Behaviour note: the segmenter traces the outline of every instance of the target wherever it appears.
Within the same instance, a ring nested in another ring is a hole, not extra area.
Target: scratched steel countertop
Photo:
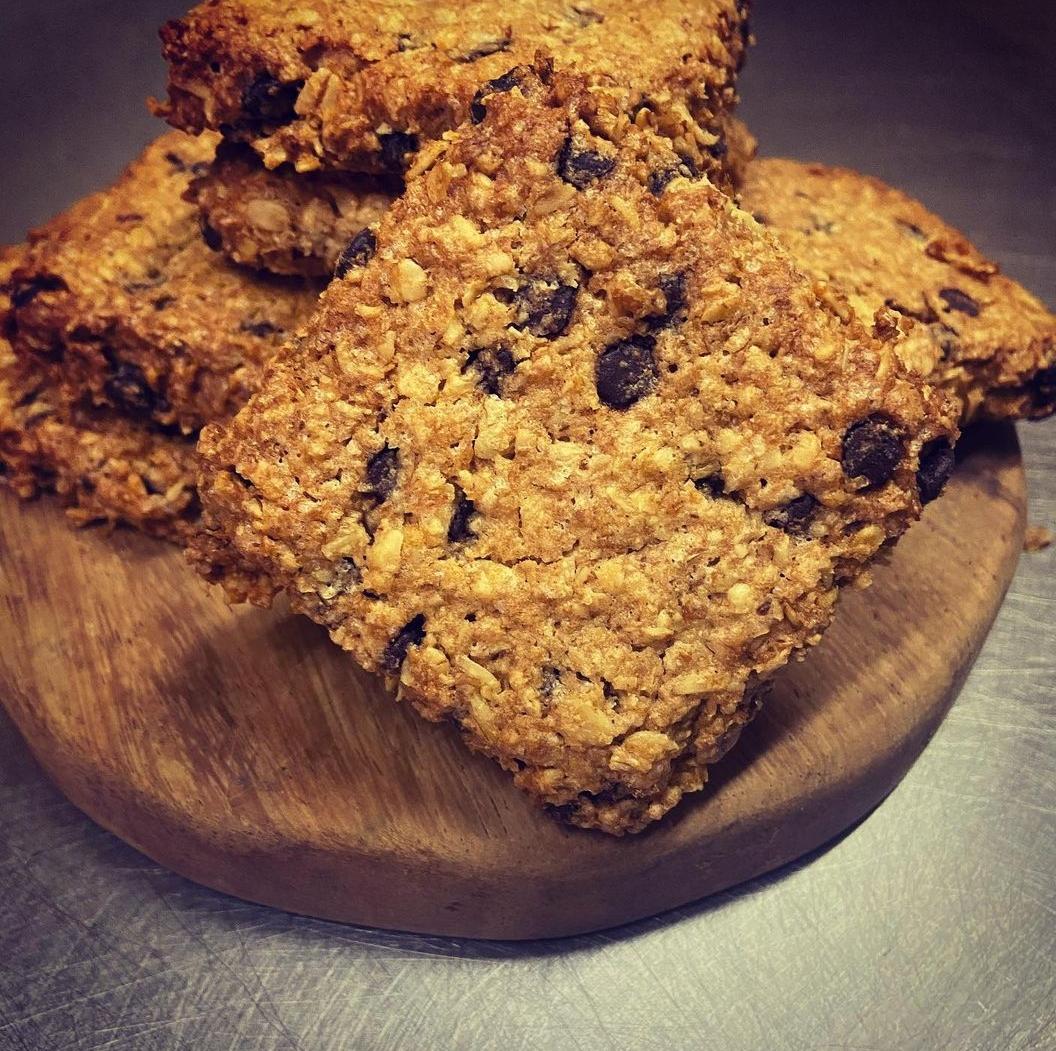
[[[948,719],[900,786],[868,818],[812,857],[704,903],[608,933],[534,944],[480,943],[379,932],[297,918],[215,894],[167,873],[89,822],[46,783],[9,723],[0,717],[0,1049],[306,1049],[663,1049],[1056,1049],[1056,548],[1024,557],[994,629]],[[768,152],[852,165],[898,183],[967,231],[1011,273],[1053,304],[1056,300],[1056,17],[1050,0],[826,3],[755,0],[758,43],[743,79],[744,114]],[[1,0],[0,5],[0,238],[9,239],[107,180],[158,130],[140,100],[163,84],[154,28],[181,9],[178,0]],[[1020,428],[1031,492],[1031,521],[1056,526],[1056,421]]]

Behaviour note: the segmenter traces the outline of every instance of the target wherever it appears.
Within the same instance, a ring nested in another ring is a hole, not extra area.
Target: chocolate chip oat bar
[[[120,416],[115,411],[68,403],[56,397],[35,363],[17,357],[0,329],[0,480],[25,500],[44,490],[55,490],[68,506],[68,513],[77,524],[98,521],[125,522],[157,537],[184,542],[198,519],[198,505],[195,481],[197,465],[194,441]],[[25,249],[21,247],[0,250],[0,285],[11,274]],[[0,319],[10,308],[9,298],[0,291]]]
[[[262,365],[309,314],[317,297],[319,285],[256,275],[229,264],[216,250],[220,243],[214,231],[200,227],[195,207],[183,199],[189,183],[214,158],[215,137],[200,141],[172,131],[153,143],[111,188],[85,199],[30,235],[29,247],[8,279],[11,304],[6,330],[17,355],[34,359],[55,396],[72,405],[88,402],[135,420],[189,434],[237,409],[256,385]]]
[[[685,161],[703,171],[722,167],[719,119],[735,102],[734,80],[748,43],[747,0],[657,0],[647,6],[612,0],[472,0],[456,5],[412,0],[209,0],[162,29],[164,52],[170,68],[168,100],[156,111],[184,131],[218,130],[227,138],[250,143],[271,169],[288,162],[300,173],[325,168],[401,176],[421,146],[479,112],[481,95],[517,65],[534,61],[539,51],[586,76],[611,113],[610,138],[630,123],[657,125],[673,138]]]
[[[955,393],[964,406],[964,418],[1040,418],[1056,411],[1056,317],[1019,284],[1007,278],[962,235],[910,197],[876,179],[849,170],[780,159],[762,159],[751,165],[743,190],[743,204],[785,243],[804,271],[838,289],[867,324],[878,309],[900,319],[907,332],[900,352],[910,369]]]
[[[369,670],[387,674],[425,717],[456,721],[472,746],[496,758],[523,788],[571,823],[616,834],[641,830],[705,782],[707,767],[729,748],[758,705],[766,676],[817,639],[831,618],[839,585],[858,577],[883,545],[903,531],[948,476],[955,430],[946,397],[905,373],[891,342],[832,311],[768,233],[647,128],[609,137],[610,117],[581,77],[520,69],[507,87],[482,98],[483,116],[430,148],[418,174],[328,291],[303,337],[272,360],[261,389],[229,425],[205,428],[200,446],[205,530],[192,544],[195,562],[234,597],[266,604],[281,591]]]

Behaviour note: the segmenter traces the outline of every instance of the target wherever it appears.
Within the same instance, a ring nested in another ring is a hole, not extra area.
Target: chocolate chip
[[[403,174],[409,165],[407,154],[413,154],[418,149],[418,139],[416,135],[400,131],[382,133],[377,136],[379,142],[381,163],[386,171],[396,174]]]
[[[917,475],[917,482],[921,503],[926,504],[935,499],[941,492],[952,474],[955,462],[953,450],[948,440],[941,438],[927,443],[921,450],[920,463]]]
[[[240,330],[260,338],[265,338],[282,334],[284,330],[265,319],[264,321],[245,321],[241,323]]]
[[[368,462],[365,475],[369,490],[378,501],[382,502],[390,496],[397,485],[399,469],[399,449],[390,447],[386,445],[378,452],[374,454]]]
[[[720,160],[727,156],[728,152],[728,145],[725,136],[721,135],[715,143],[708,147],[709,154],[716,160]]]
[[[671,326],[684,320],[684,315],[686,284],[686,276],[684,271],[662,275],[659,279],[659,288],[665,298],[665,306],[661,314],[650,316],[647,320],[651,329],[656,330]]]
[[[888,417],[882,414],[873,414],[848,427],[843,439],[841,461],[844,473],[849,477],[865,477],[870,485],[876,486],[888,481],[902,461],[905,451],[904,434],[901,428]]]
[[[938,295],[947,305],[947,309],[964,313],[972,317],[978,316],[981,309],[980,304],[968,294],[956,288],[946,288],[940,290]]]
[[[338,279],[343,278],[354,268],[365,265],[372,257],[377,248],[376,235],[368,228],[364,228],[353,237],[342,251],[335,266],[334,277]]]
[[[560,682],[560,669],[553,666],[547,666],[542,669],[540,692],[544,698],[550,698]]]
[[[784,531],[792,535],[804,535],[816,513],[819,503],[815,497],[805,493],[782,506],[764,512],[763,519],[766,524]]]
[[[699,177],[700,173],[696,164],[689,158],[681,158],[676,162],[665,168],[650,174],[647,180],[647,187],[654,196],[659,196],[671,181],[678,177],[693,179]]]
[[[1056,399],[1056,366],[1050,366],[1037,371],[1031,381],[1035,399],[1040,404],[1045,404]]]
[[[542,280],[532,280],[516,293],[515,302],[518,308],[517,325],[525,327],[530,333],[540,338],[553,339],[559,336],[567,329],[573,314],[578,293],[577,286],[558,284],[554,289]]]
[[[242,111],[252,121],[270,125],[285,125],[296,119],[295,103],[304,85],[303,81],[282,83],[268,71],[260,72],[244,91],[242,98]]]
[[[725,479],[721,473],[713,473],[702,478],[694,479],[693,484],[700,492],[705,493],[717,498],[722,497],[725,493]]]
[[[470,525],[472,518],[477,514],[474,502],[468,498],[460,486],[454,485],[454,505],[448,529],[447,537],[449,542],[459,542],[476,538],[476,534]]]
[[[919,310],[905,306],[892,299],[885,299],[885,306],[903,315],[914,319],[926,324],[933,324],[939,321],[938,315],[925,300],[923,308]]]
[[[605,349],[598,357],[596,368],[596,384],[598,395],[603,404],[615,409],[626,409],[652,391],[658,379],[658,371],[654,355],[655,340],[648,336],[632,336]]]
[[[565,141],[557,157],[557,170],[560,177],[581,191],[597,180],[610,174],[615,167],[615,160],[604,156],[596,151],[577,147],[571,136]]]
[[[383,671],[390,673],[398,672],[407,654],[408,649],[413,645],[418,646],[424,640],[426,618],[424,614],[417,614],[394,635],[386,647],[381,659],[381,667]]]
[[[485,40],[468,50],[456,56],[456,60],[462,62],[472,62],[488,56],[508,50],[512,39],[508,36]]]
[[[220,251],[222,247],[222,238],[218,231],[202,216],[199,221],[200,229],[203,240],[207,247],[213,251]]]
[[[158,399],[141,368],[132,363],[118,362],[111,367],[110,374],[104,383],[104,390],[110,401],[131,415],[150,416],[158,406]]]
[[[478,348],[469,353],[463,372],[472,366],[479,374],[478,385],[490,395],[501,396],[503,380],[516,369],[516,363],[508,349],[502,345],[494,347]]]
[[[22,281],[16,282],[11,290],[10,295],[12,306],[16,308],[24,307],[40,294],[44,292],[67,290],[67,285],[62,279],[56,276],[44,274]]]
[[[488,82],[475,93],[470,108],[471,123],[478,124],[482,122],[486,114],[486,110],[483,100],[490,94],[510,91],[520,83],[519,71],[515,68]]]

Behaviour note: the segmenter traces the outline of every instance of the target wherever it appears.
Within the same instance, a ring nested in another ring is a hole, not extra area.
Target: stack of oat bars
[[[1041,418],[1056,407],[1056,318],[941,220],[898,191],[848,170],[754,157],[754,139],[733,115],[749,33],[745,0],[657,0],[646,12],[624,0],[480,0],[460,5],[372,0],[211,0],[161,30],[170,72],[168,101],[154,107],[174,128],[151,145],[112,188],[81,202],[0,257],[6,299],[0,353],[0,451],[6,480],[21,497],[54,488],[77,521],[123,522],[187,546],[196,569],[235,599],[267,604],[280,593],[429,718],[455,720],[472,746],[498,759],[520,785],[565,821],[618,834],[642,829],[699,787],[760,704],[768,675],[821,636],[839,593],[937,497],[951,471],[958,426],[974,418]]]

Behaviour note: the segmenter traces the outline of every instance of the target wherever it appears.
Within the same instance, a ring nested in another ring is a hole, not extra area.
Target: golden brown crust
[[[206,428],[200,444],[205,532],[192,549],[199,567],[236,597],[265,603],[281,590],[369,669],[398,676],[400,692],[430,719],[455,719],[471,744],[515,772],[516,782],[574,823],[617,833],[640,830],[694,789],[751,716],[766,675],[818,638],[831,617],[839,583],[858,576],[885,541],[903,530],[945,478],[954,431],[944,397],[906,376],[892,347],[830,311],[765,230],[704,179],[692,181],[666,141],[646,131],[627,132],[614,145],[580,78],[520,72],[516,88],[489,96],[484,123],[465,126],[423,156],[405,194],[380,221],[374,254],[331,285],[306,333],[269,365],[261,390],[228,426]]]
[[[163,50],[170,67],[168,103],[156,105],[157,112],[183,131],[222,130],[225,136],[251,142],[270,168],[289,162],[302,172],[322,168],[400,175],[412,150],[470,118],[475,95],[486,84],[543,52],[559,66],[585,75],[611,111],[660,124],[677,139],[679,148],[702,170],[716,165],[717,118],[735,102],[734,80],[748,42],[747,0],[661,0],[645,6],[612,0],[471,0],[455,5],[411,0],[208,0],[162,30]]]
[[[901,350],[908,367],[954,393],[964,405],[964,418],[1040,418],[1056,411],[1056,317],[1022,286],[1004,276],[961,234],[907,195],[875,179],[849,170],[768,157],[751,164],[742,192],[742,203],[785,243],[803,270],[841,292],[866,323],[881,310],[907,330]]]
[[[41,490],[55,491],[68,506],[68,514],[75,523],[123,522],[163,539],[184,543],[197,524],[198,504],[195,483],[197,461],[194,440],[162,433],[109,412],[80,405],[71,406],[54,397],[42,375],[33,363],[16,357],[7,340],[0,336],[0,480],[24,500],[34,497]],[[0,284],[13,271],[25,249],[21,247],[0,250]],[[11,303],[0,293],[0,319],[4,319]]]
[[[313,309],[318,285],[255,275],[232,265],[205,244],[194,206],[182,199],[190,181],[213,157],[216,139],[210,135],[199,141],[172,131],[153,143],[110,189],[88,197],[31,235],[29,249],[8,280],[13,302],[8,334],[19,356],[33,356],[56,396],[77,405],[87,397],[97,406],[188,433],[237,409],[256,385],[262,364]]]
[[[216,159],[206,172],[193,180],[190,193],[198,205],[204,222],[217,232],[224,254],[238,263],[280,274],[332,275],[346,246],[366,229],[373,227],[402,190],[402,181],[340,172],[297,174],[289,164],[269,172],[247,145],[224,143],[219,149]],[[725,163],[723,188],[732,192],[738,186],[755,154],[756,141],[743,123],[728,114],[721,121],[722,133],[717,150]]]

